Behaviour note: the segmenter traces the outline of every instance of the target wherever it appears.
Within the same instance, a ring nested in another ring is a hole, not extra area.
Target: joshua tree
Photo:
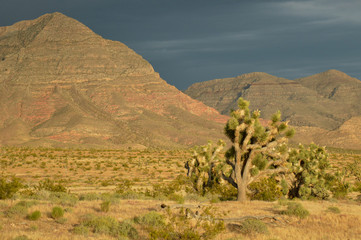
[[[286,144],[289,137],[293,137],[294,129],[288,129],[288,122],[281,122],[281,116],[280,112],[275,113],[272,117],[271,121],[267,127],[263,127],[259,122],[260,111],[249,112],[249,102],[239,98],[238,103],[239,108],[231,113],[231,117],[228,121],[225,127],[225,133],[232,143],[232,145],[226,154],[226,162],[230,167],[228,171],[222,171],[222,178],[237,188],[237,200],[243,202],[247,200],[247,188],[249,184],[268,175],[278,173],[287,172],[287,166],[288,148]]]
[[[288,192],[290,198],[306,198],[314,197],[322,199],[327,199],[330,195],[330,188],[327,183],[327,178],[330,177],[326,174],[326,170],[331,166],[328,160],[328,155],[325,148],[312,144],[307,148],[300,144],[298,149],[293,149],[290,153],[288,161],[291,165],[290,170],[291,187],[289,193]]]
[[[188,171],[187,175],[190,177],[193,184],[194,189],[202,194],[205,194],[207,188],[211,188],[214,184],[219,182],[220,178],[219,172],[221,172],[217,169],[219,166],[220,159],[219,155],[222,149],[224,148],[225,144],[221,139],[215,147],[210,140],[206,146],[200,146],[194,150],[193,154],[192,159],[186,162],[185,167]]]

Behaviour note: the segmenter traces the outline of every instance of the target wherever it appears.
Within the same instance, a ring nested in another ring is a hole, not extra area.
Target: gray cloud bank
[[[48,0],[2,0],[0,11],[0,26],[10,25],[19,20],[35,18],[47,12],[59,11],[84,23],[97,33],[106,38],[123,42],[140,54],[150,62],[166,81],[183,90],[192,83],[217,78],[231,77],[252,71],[264,72],[291,79],[305,76],[334,68],[342,71],[361,80],[361,1],[357,0],[338,1],[334,0],[311,0],[307,1],[269,0],[250,1],[234,0],[184,0],[180,1],[158,0],[71,0],[60,1]]]

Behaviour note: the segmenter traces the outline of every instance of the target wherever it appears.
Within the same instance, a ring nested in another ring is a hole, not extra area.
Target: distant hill
[[[263,118],[269,119],[272,114],[280,109],[284,120],[289,120],[291,125],[296,126],[305,134],[300,134],[298,138],[301,142],[308,142],[313,141],[336,147],[338,146],[354,148],[361,148],[360,140],[361,136],[361,122],[358,120],[361,115],[361,81],[351,77],[344,73],[336,70],[328,70],[328,71],[308,77],[294,80],[290,80],[270,75],[266,73],[251,73],[232,78],[218,79],[193,84],[184,92],[193,98],[201,101],[207,105],[215,108],[223,114],[228,114],[230,110],[236,108],[237,98],[242,97],[251,103],[250,108],[254,110],[259,109]],[[348,135],[352,140],[342,141],[339,139],[346,139]],[[349,122],[355,125],[352,132]],[[347,131],[343,128],[347,125]]]
[[[0,28],[0,145],[65,146],[100,146],[111,147],[144,145],[145,146],[177,147],[204,143],[209,139],[215,139],[223,137],[222,127],[227,118],[221,115],[214,109],[198,101],[191,98],[165,82],[146,60],[122,43],[104,39],[79,22],[60,13],[53,13],[44,15],[34,20],[21,21],[11,26]]]

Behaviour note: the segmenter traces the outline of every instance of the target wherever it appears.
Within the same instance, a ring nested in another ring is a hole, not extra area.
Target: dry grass
[[[159,183],[166,184],[180,174],[186,174],[182,164],[190,155],[188,151],[143,150],[76,150],[54,149],[8,148],[2,148],[0,156],[1,168],[5,174],[15,174],[30,185],[37,185],[38,181],[48,178],[52,179],[65,180],[65,184],[72,193],[96,192],[98,194],[104,192],[112,192],[122,179],[132,180],[138,189],[149,187],[152,183]],[[230,201],[216,203],[204,202],[184,202],[185,206],[211,205],[215,207],[216,218],[240,218],[246,216],[276,216],[283,221],[264,221],[268,226],[269,234],[244,235],[229,228],[216,238],[221,240],[252,239],[301,239],[360,239],[361,233],[361,208],[360,203],[350,200],[334,200],[330,201],[301,201],[302,205],[311,213],[305,220],[279,214],[282,207],[276,202],[253,201],[242,204]],[[60,205],[49,200],[38,200],[35,205],[28,208],[28,214],[39,209],[41,213],[41,219],[34,221],[28,220],[25,215],[18,215],[6,216],[6,211],[21,200],[0,200],[0,239],[11,239],[24,234],[30,239],[54,240],[73,239],[117,239],[111,236],[89,233],[89,235],[77,235],[73,233],[74,227],[80,223],[83,215],[94,214],[98,216],[110,216],[120,221],[143,215],[151,211],[164,212],[159,206],[163,203],[172,206],[178,206],[175,202],[155,200],[127,200],[118,198],[112,200],[109,212],[102,212],[100,206],[103,200],[79,201],[72,205],[61,205],[65,209],[64,222],[56,222],[49,214],[54,206]],[[346,161],[350,161],[361,156],[359,154],[345,153],[331,153],[331,161],[334,167],[341,165]],[[339,208],[340,213],[335,213],[328,210],[333,207]],[[142,238],[146,235],[142,229],[138,229]]]

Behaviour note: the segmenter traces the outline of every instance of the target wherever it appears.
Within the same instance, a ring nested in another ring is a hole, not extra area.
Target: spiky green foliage
[[[222,140],[219,140],[216,147],[210,140],[207,145],[198,147],[194,150],[192,158],[186,162],[185,167],[188,171],[187,175],[191,178],[192,183],[195,190],[204,195],[208,189],[212,188],[213,184],[218,184],[220,180],[219,167],[222,167],[219,164],[221,160],[220,153],[223,148],[224,148],[225,144]]]
[[[222,178],[238,189],[238,194],[237,199],[240,201],[246,201],[247,186],[254,181],[259,180],[271,174],[285,172],[287,171],[286,162],[288,155],[288,149],[287,144],[288,138],[293,136],[294,130],[288,128],[288,122],[281,122],[281,114],[279,111],[272,116],[271,121],[266,128],[260,123],[260,111],[256,110],[251,113],[249,109],[249,102],[243,99],[239,97],[238,104],[239,109],[232,111],[231,116],[225,127],[225,135],[234,143],[226,153],[226,162],[229,166],[228,170],[222,172]]]
[[[251,199],[257,200],[270,201],[274,201],[282,196],[282,190],[278,183],[274,177],[269,177],[271,178],[264,178],[260,181],[251,183],[249,187],[252,193],[251,195]]]
[[[18,192],[23,186],[23,185],[20,179],[15,177],[14,176],[10,178],[5,176],[0,176],[0,199],[3,199],[12,198],[16,192]]]
[[[305,198],[303,199],[314,198],[327,199],[330,195],[330,188],[326,181],[328,176],[326,171],[330,166],[328,159],[328,155],[324,147],[320,147],[314,144],[312,144],[307,148],[300,144],[298,149],[293,149],[290,154],[288,161],[290,164],[290,168],[291,174],[290,176],[291,188],[289,192],[289,197],[292,198]]]

